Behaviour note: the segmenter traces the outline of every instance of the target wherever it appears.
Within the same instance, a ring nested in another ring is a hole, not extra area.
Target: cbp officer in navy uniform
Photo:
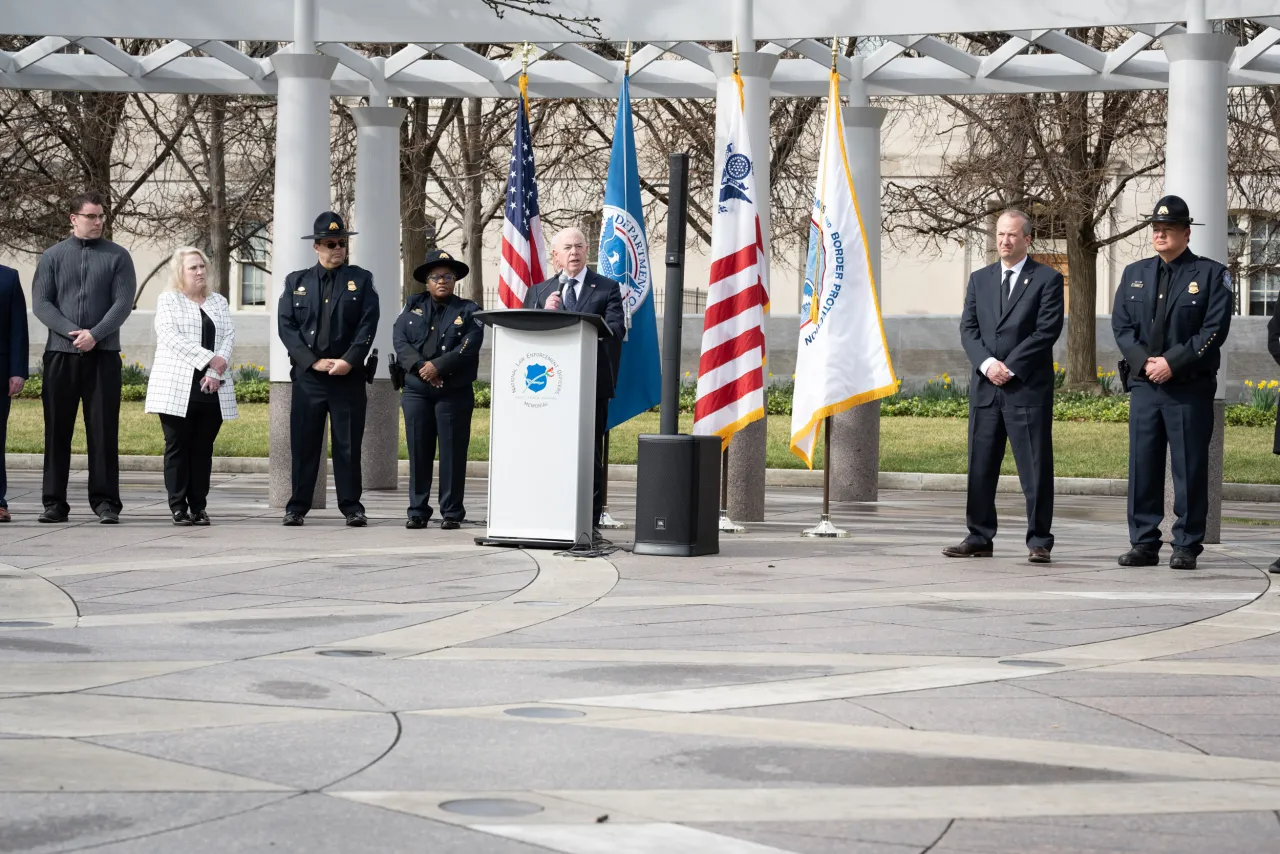
[[[426,284],[426,291],[410,298],[393,326],[393,347],[407,374],[401,399],[409,454],[410,496],[406,529],[422,529],[431,517],[432,463],[439,443],[439,504],[442,530],[458,529],[466,514],[463,502],[467,458],[475,400],[473,386],[477,373],[484,328],[473,316],[480,306],[454,294],[456,283],[468,274],[469,267],[446,252],[434,249],[414,271],[414,280]]]
[[[283,525],[300,526],[309,510],[320,467],[325,416],[330,419],[333,468],[338,504],[348,526],[363,527],[368,523],[360,500],[362,491],[360,459],[366,412],[364,364],[378,325],[379,301],[370,272],[347,262],[349,233],[337,213],[327,212],[316,218],[313,234],[302,237],[313,241],[318,261],[313,267],[287,275],[278,310],[278,333],[290,356],[293,385],[291,411],[292,495],[286,507]]]
[[[1176,521],[1172,527],[1171,569],[1193,570],[1203,546],[1208,510],[1208,456],[1214,424],[1213,403],[1222,348],[1228,334],[1233,301],[1230,277],[1224,264],[1196,255],[1188,249],[1193,221],[1183,198],[1168,195],[1159,200],[1150,219],[1155,256],[1126,266],[1117,290],[1112,313],[1113,333],[1131,375],[1128,523],[1132,548],[1117,559],[1121,566],[1158,566],[1163,514],[1166,447],[1172,462]]]

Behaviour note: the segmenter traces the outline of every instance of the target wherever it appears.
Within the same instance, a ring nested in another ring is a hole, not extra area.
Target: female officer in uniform
[[[473,383],[477,374],[483,327],[473,316],[478,304],[454,295],[455,284],[467,275],[469,267],[441,250],[432,250],[414,272],[414,280],[426,284],[426,291],[410,298],[394,324],[393,347],[407,374],[402,396],[410,470],[410,498],[406,528],[424,528],[433,511],[429,504],[432,481],[432,465],[439,439],[439,506],[443,529],[457,529],[464,518],[463,494],[474,399]]]

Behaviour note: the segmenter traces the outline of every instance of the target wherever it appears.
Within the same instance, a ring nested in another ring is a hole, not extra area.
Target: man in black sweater
[[[128,252],[103,236],[105,199],[97,193],[83,193],[68,203],[72,235],[42,253],[32,283],[33,312],[50,329],[43,359],[43,405],[45,424],[45,447],[42,497],[44,509],[38,520],[45,523],[66,522],[69,511],[67,496],[72,437],[80,403],[84,404],[89,468],[88,489],[90,505],[103,524],[117,524],[122,506],[119,487],[118,444],[121,391],[120,328],[131,312],[136,286],[135,268]]]

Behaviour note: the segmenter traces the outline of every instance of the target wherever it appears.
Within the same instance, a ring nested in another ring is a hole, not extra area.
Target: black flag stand
[[[600,517],[596,520],[598,528],[611,530],[626,529],[626,524],[615,520],[611,516],[608,509],[608,503],[609,497],[608,492],[610,457],[610,439],[611,431],[607,430],[603,438],[603,469],[601,486],[602,498],[602,505]]]
[[[830,472],[831,452],[831,415],[823,419],[822,428],[824,442],[823,479],[823,499],[821,520],[818,525],[802,532],[801,537],[830,538],[846,538],[850,536],[849,532],[839,528],[830,522],[829,515]]]
[[[747,529],[742,525],[733,522],[728,513],[729,459],[729,450],[726,446],[722,453],[721,489],[720,516],[718,526],[719,532],[730,533],[745,533]]]

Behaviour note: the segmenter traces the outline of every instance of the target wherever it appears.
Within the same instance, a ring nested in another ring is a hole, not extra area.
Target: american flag
[[[499,297],[506,308],[521,308],[528,288],[546,279],[543,266],[546,250],[541,224],[535,173],[534,156],[525,97],[522,92],[519,98],[514,140],[507,185],[499,273]]]
[[[695,409],[694,435],[719,435],[725,448],[736,432],[764,416],[764,361],[765,357],[764,314],[768,304],[763,245],[757,203],[769,203],[756,197],[761,187],[756,183],[750,147],[742,114],[742,81],[735,73],[739,95],[739,110],[730,113],[726,150],[712,226],[712,262],[704,324]]]

